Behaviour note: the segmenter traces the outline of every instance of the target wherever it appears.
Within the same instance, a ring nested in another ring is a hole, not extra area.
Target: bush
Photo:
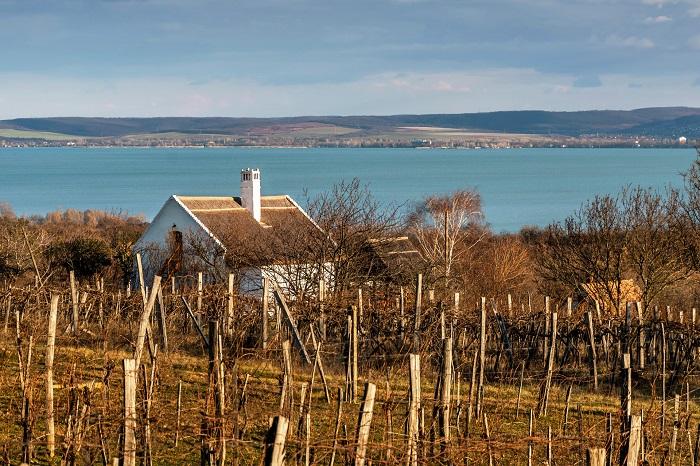
[[[79,237],[71,240],[59,240],[55,242],[47,249],[52,262],[63,267],[68,271],[73,270],[78,278],[90,278],[101,271],[112,263],[112,253],[110,247],[105,241],[94,238]]]

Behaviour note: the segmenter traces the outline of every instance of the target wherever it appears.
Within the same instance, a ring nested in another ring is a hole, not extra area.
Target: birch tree
[[[444,277],[450,277],[455,263],[468,250],[484,238],[485,231],[483,222],[484,218],[481,206],[481,196],[474,190],[468,190],[464,189],[450,194],[431,196],[424,199],[409,216],[410,229],[424,256]]]

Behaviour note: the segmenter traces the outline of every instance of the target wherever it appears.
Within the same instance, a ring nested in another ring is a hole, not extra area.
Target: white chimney
[[[252,169],[248,168],[241,171],[241,179],[240,183],[241,191],[241,200],[242,206],[248,210],[259,223],[261,219],[261,209],[260,196],[261,192],[260,179],[260,173],[259,169]]]

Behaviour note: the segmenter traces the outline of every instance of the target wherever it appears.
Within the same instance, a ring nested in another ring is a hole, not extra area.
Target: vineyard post
[[[197,303],[196,318],[196,322],[201,326],[203,303],[203,272],[198,272],[197,277]]]
[[[69,275],[70,279],[71,296],[72,306],[73,311],[72,314],[72,330],[74,335],[77,335],[78,331],[79,311],[79,304],[78,293],[76,284],[75,279],[75,275],[73,270],[71,270]]]
[[[168,349],[167,319],[165,301],[163,294],[163,289],[160,287],[157,294],[159,307],[158,318],[159,329],[161,334],[162,340],[163,351],[167,353]]]
[[[644,327],[644,322],[642,302],[637,300],[636,305],[638,316],[638,323],[639,327],[638,334],[638,366],[640,370],[644,370],[646,365],[646,331]]]
[[[400,287],[399,306],[399,311],[400,315],[399,324],[399,338],[402,344],[405,338],[405,318],[404,314],[405,304],[405,297],[404,290],[403,286]]]
[[[604,448],[588,448],[586,451],[586,466],[606,466],[606,453]]]
[[[483,397],[484,387],[485,358],[486,348],[486,314],[485,297],[481,297],[481,320],[480,327],[479,350],[479,377],[478,386],[476,394],[476,414],[477,418],[481,418],[481,406]]]
[[[233,334],[234,310],[234,274],[230,273],[228,276],[227,314],[226,315],[224,331],[226,336],[231,337]],[[264,279],[264,293],[263,297],[265,305],[267,303],[269,288],[268,280],[266,276]],[[266,328],[264,325],[266,322],[264,313],[263,318],[263,325],[264,333]],[[263,339],[265,342],[266,333],[263,334]],[[265,343],[263,343],[263,350],[265,350]],[[266,311],[265,307],[263,311]]]
[[[46,372],[46,404],[47,426],[47,448],[49,453],[49,457],[53,458],[55,451],[55,440],[54,421],[55,417],[54,408],[53,371],[57,318],[59,295],[52,295],[49,319],[48,338],[46,349],[46,358],[45,362]]]
[[[422,274],[418,274],[416,280],[415,304],[414,311],[415,318],[414,319],[413,347],[413,353],[419,353],[421,344],[420,337],[421,316],[422,300]]]
[[[161,276],[154,276],[153,287],[147,303],[141,316],[134,355],[134,359],[137,365],[137,370],[140,363],[143,352],[143,348],[147,337],[151,313],[154,306],[156,297],[160,288]],[[153,352],[151,352],[151,356],[153,356]]]
[[[271,421],[271,425],[268,431],[265,442],[266,444],[264,462],[264,466],[282,466],[285,464],[284,460],[285,452],[284,450],[286,437],[289,425],[289,420],[283,416],[274,416]]]
[[[360,408],[360,412],[358,417],[357,444],[355,454],[355,466],[365,466],[366,454],[375,398],[376,392],[376,385],[367,381],[365,388],[365,392],[363,401]]]
[[[354,305],[352,308],[352,323],[351,336],[352,358],[351,373],[352,393],[352,402],[355,403],[357,395],[358,371],[358,309]]]
[[[417,466],[418,462],[419,417],[421,392],[420,389],[420,355],[413,353],[409,355],[409,411],[407,424],[408,460],[410,466]]]
[[[268,320],[269,304],[270,282],[268,277],[263,277],[263,298],[262,321],[261,343],[261,347],[263,351],[267,351],[268,339]],[[232,310],[229,314],[229,322],[233,322]],[[233,323],[229,324],[231,331],[232,329],[232,324]],[[229,285],[230,290],[232,291],[232,287],[233,286]],[[232,305],[230,308],[232,309]]]
[[[440,426],[440,433],[443,443],[443,448],[447,450],[450,440],[450,411],[451,397],[452,375],[452,338],[446,338],[442,340],[443,344],[442,366],[441,375],[440,411],[440,416],[439,420]]]
[[[329,466],[334,466],[334,463],[337,451],[338,445],[338,438],[340,430],[342,413],[342,405],[344,397],[342,388],[338,388],[338,404],[336,420],[333,442],[331,457],[330,461]]]
[[[138,367],[136,359],[123,359],[124,379],[124,421],[123,466],[136,466],[136,425],[137,421],[136,402],[136,378]]]
[[[320,277],[318,287],[318,294],[319,316],[319,321],[318,328],[319,326],[320,339],[322,342],[326,341],[326,318],[324,305],[326,289],[325,284],[325,280]]]
[[[553,312],[551,315],[551,339],[546,367],[547,367],[547,373],[545,381],[543,381],[538,402],[538,417],[547,414],[547,410],[552,379],[557,337],[557,312]]]
[[[586,311],[584,315],[588,339],[588,355],[590,370],[590,374],[593,379],[593,388],[594,392],[598,392],[598,381],[597,366],[595,346],[595,335],[593,325],[593,320],[590,312]]]

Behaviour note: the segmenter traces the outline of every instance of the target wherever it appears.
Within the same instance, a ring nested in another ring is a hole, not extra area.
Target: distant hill
[[[509,111],[478,113],[375,116],[317,116],[280,118],[180,117],[148,118],[97,118],[75,117],[47,118],[23,118],[0,121],[0,129],[62,134],[85,138],[120,137],[148,134],[172,133],[195,134],[212,134],[238,136],[283,134],[306,128],[323,126],[349,128],[354,130],[354,136],[380,134],[406,127],[430,127],[456,129],[474,132],[482,132],[557,135],[576,137],[593,134],[662,137],[675,137],[682,135],[694,138],[700,134],[700,108],[678,107],[663,107],[621,111],[610,110],[565,112],[529,111]]]

